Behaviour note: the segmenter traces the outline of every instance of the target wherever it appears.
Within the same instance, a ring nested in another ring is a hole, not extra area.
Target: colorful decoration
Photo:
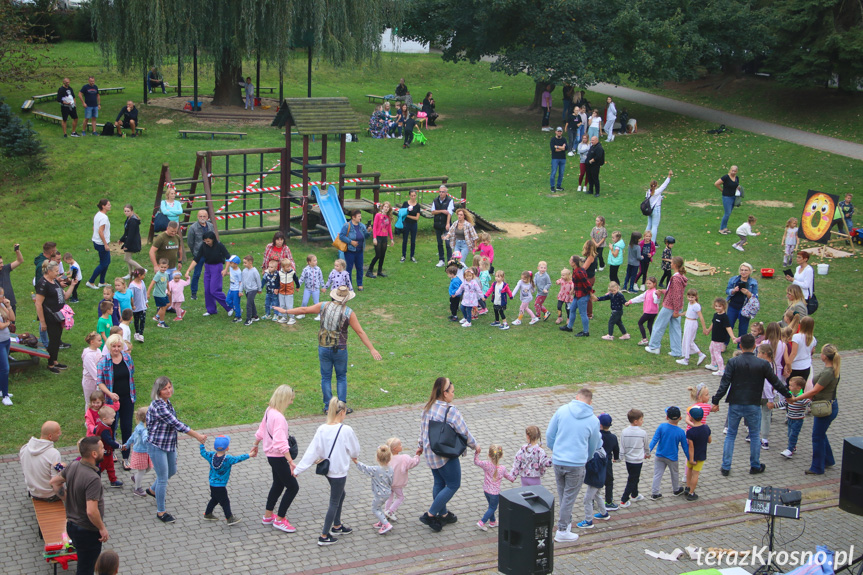
[[[839,200],[838,196],[813,190],[809,190],[798,230],[798,237],[806,240],[826,244],[831,238],[830,230],[834,221],[840,217],[836,209]]]

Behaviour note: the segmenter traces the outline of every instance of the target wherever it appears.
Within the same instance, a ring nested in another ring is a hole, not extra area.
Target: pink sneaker
[[[378,532],[381,535],[383,535],[392,529],[392,525],[388,522],[384,524],[383,524]]]
[[[383,523],[379,521],[372,525],[374,529],[379,529],[383,527]]]
[[[290,523],[286,517],[285,519],[281,521],[277,519],[273,522],[273,526],[277,529],[281,530],[288,533],[294,533],[296,530]]]
[[[275,515],[268,516],[270,517],[264,516],[262,518],[262,524],[267,525],[271,524],[275,521],[276,517]]]
[[[494,521],[490,521],[486,523],[486,526],[489,528],[497,528],[498,526],[498,522]]]

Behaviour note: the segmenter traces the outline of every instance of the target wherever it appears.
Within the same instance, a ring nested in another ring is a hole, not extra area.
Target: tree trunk
[[[528,109],[530,110],[534,110],[538,109],[541,105],[541,96],[545,89],[547,82],[535,82],[535,90],[533,100]]]
[[[229,64],[233,59],[230,54],[224,54],[222,61],[222,69],[216,76],[215,80],[214,97],[212,104],[215,106],[243,106],[243,99],[241,88],[238,84],[239,79],[243,77],[241,64]]]

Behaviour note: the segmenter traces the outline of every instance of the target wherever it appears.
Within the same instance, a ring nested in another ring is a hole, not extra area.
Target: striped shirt
[[[429,434],[429,424],[430,420],[443,421],[446,414],[446,421],[460,434],[467,437],[467,445],[474,450],[476,446],[476,441],[469,431],[465,422],[457,407],[451,405],[441,400],[437,400],[427,411],[423,411],[421,419],[421,432],[418,441],[418,448],[422,449],[427,463],[431,469],[438,469],[448,463],[449,459],[436,454],[430,449]],[[447,407],[451,407],[448,414]]]
[[[177,451],[177,431],[185,433],[190,431],[190,427],[179,421],[176,417],[174,408],[169,400],[156,399],[152,402],[147,412],[147,426],[148,442],[154,446],[165,451]]]
[[[793,403],[788,403],[781,397],[774,402],[774,406],[777,408],[785,407],[787,416],[790,419],[804,419],[806,412],[806,408],[811,405],[811,399],[806,399],[801,401],[797,401]]]
[[[649,452],[649,443],[646,436],[646,432],[643,427],[630,425],[624,429],[621,435],[621,449],[624,459],[628,463],[643,463],[645,458],[645,454]]]

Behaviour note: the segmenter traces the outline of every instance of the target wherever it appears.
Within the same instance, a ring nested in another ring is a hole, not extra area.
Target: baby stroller
[[[418,144],[424,145],[428,141],[427,138],[420,129],[418,125],[415,125],[413,132],[413,142],[420,143]]]

